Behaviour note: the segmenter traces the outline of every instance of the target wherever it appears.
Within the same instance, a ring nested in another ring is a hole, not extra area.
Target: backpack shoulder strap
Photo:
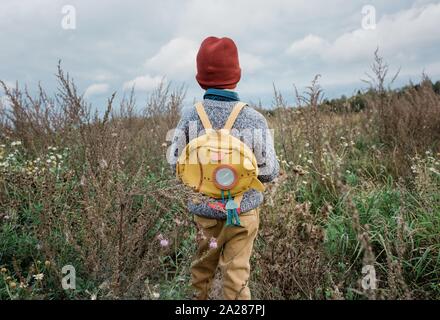
[[[246,103],[242,102],[238,102],[234,107],[226,122],[226,123],[223,129],[230,130],[231,130],[240,112],[243,108],[243,107],[247,105]]]
[[[207,115],[202,103],[200,102],[199,102],[195,104],[196,110],[203,125],[205,130],[208,129],[212,129],[212,126],[208,116]]]

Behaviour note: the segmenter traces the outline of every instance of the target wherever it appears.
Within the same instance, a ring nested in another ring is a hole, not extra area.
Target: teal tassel
[[[238,212],[236,208],[234,211],[233,209],[233,213],[234,215],[235,221],[234,225],[237,226],[242,227],[240,221],[238,214]]]
[[[227,209],[227,217],[226,226],[237,226],[242,227],[240,221],[238,214],[238,207],[237,203],[232,199],[232,197],[229,190],[228,192],[228,196],[229,200],[226,202],[225,209]],[[222,198],[224,202],[224,195],[222,190]]]
[[[227,210],[227,217],[226,226],[232,226],[233,224],[232,220],[233,218],[232,210]]]

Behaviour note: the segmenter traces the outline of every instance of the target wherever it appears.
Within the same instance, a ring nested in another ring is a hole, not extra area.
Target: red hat
[[[241,78],[241,71],[239,63],[238,52],[237,48],[233,40],[226,37],[222,38],[212,37],[208,37],[201,44],[197,57],[197,72],[196,79],[201,87],[205,90],[209,88],[228,89],[234,89]]]

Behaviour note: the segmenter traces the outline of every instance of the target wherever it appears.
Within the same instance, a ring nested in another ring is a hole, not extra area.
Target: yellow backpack
[[[257,161],[252,150],[239,139],[231,135],[230,131],[239,113],[246,104],[239,101],[234,107],[223,129],[214,131],[202,104],[198,102],[195,106],[206,133],[190,141],[185,147],[177,161],[176,170],[177,177],[181,179],[183,183],[189,186],[195,191],[210,197],[222,200],[211,207],[227,213],[226,226],[240,226],[240,221],[238,215],[243,194],[250,189],[264,191],[264,186],[258,179],[258,170]]]

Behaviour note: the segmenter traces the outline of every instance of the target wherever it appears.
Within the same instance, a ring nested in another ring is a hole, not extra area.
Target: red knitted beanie
[[[201,44],[197,57],[197,72],[196,79],[201,87],[205,90],[209,88],[228,89],[234,89],[241,78],[241,71],[239,63],[238,52],[237,48],[233,40],[229,38],[208,37]]]

